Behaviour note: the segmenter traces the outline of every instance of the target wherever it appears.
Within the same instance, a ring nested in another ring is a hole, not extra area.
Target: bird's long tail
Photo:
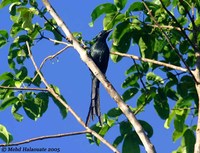
[[[97,116],[101,125],[102,125],[101,119],[100,104],[99,88],[99,84],[100,84],[99,80],[95,77],[93,77],[92,80],[91,98],[91,101],[89,110],[86,121],[86,124],[87,126],[90,120],[90,117],[92,117],[92,121],[94,119],[95,115]]]

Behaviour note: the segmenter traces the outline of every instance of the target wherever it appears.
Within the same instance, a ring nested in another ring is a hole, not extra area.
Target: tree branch
[[[125,103],[124,102],[121,97],[117,92],[110,82],[109,82],[99,69],[92,60],[92,59],[88,57],[87,52],[82,48],[78,42],[73,36],[69,30],[66,25],[61,19],[55,11],[51,6],[48,0],[42,0],[47,9],[51,15],[55,20],[57,22],[58,26],[60,26],[63,31],[68,39],[72,43],[75,50],[79,53],[82,60],[86,63],[89,68],[93,73],[99,80],[105,88],[110,95],[116,102],[118,106],[122,111],[128,119],[135,129],[135,130],[143,144],[145,148],[148,153],[154,153],[156,152],[154,147],[151,143],[145,132],[133,113],[127,104]]]
[[[8,144],[4,143],[6,144],[0,144],[0,147],[11,146],[15,146],[24,144],[40,140],[42,140],[56,138],[64,137],[69,136],[79,135],[89,133],[86,129],[85,131],[72,132],[68,133],[57,134],[44,136],[41,136],[33,138],[18,142]]]
[[[71,45],[69,43],[61,41],[56,40],[45,36],[39,31],[41,37],[36,39],[42,40],[40,39],[45,39],[50,41],[54,43],[62,44],[67,45]],[[61,34],[61,36],[62,36],[62,35]]]
[[[5,89],[18,90],[22,90],[20,91],[25,90],[38,91],[49,91],[45,88],[36,88],[26,87],[22,88],[24,87],[18,87],[20,88],[16,87],[15,87],[1,86],[0,84],[0,89]]]
[[[128,54],[117,52],[111,52],[111,54],[113,54],[125,57],[131,58],[137,60],[144,61],[142,62],[147,62],[162,66],[177,70],[185,72],[189,71],[188,70],[188,69],[177,66],[170,64],[154,60],[146,58],[141,57],[134,55]]]
[[[76,113],[65,101],[61,98],[47,82],[46,80],[41,73],[35,62],[31,52],[30,47],[27,41],[26,42],[26,43],[29,55],[32,62],[35,68],[43,83],[44,83],[48,90],[52,95],[56,99],[70,112],[72,113],[72,114],[76,119],[86,130],[97,138],[103,143],[109,147],[113,152],[118,153],[120,152],[108,142],[102,137],[94,131],[90,129],[90,128],[86,126],[84,122]]]

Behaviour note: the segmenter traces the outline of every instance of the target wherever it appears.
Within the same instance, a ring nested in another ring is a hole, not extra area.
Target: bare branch
[[[73,46],[69,44],[66,44],[68,45],[64,47],[64,48],[52,55],[47,56],[42,62],[39,68],[39,70],[40,72],[43,66],[47,60],[50,60],[54,58],[66,50],[68,48]],[[38,75],[38,73],[37,73],[32,80],[32,82],[35,80]]]
[[[66,50],[68,48],[73,46],[71,45],[68,44],[68,45],[64,47],[64,48],[52,55],[47,56],[42,62],[39,69],[40,71],[47,60],[50,60],[54,58]]]
[[[43,83],[44,83],[48,90],[54,97],[56,99],[70,112],[72,113],[72,114],[76,119],[86,130],[97,138],[103,143],[109,147],[113,152],[118,153],[120,152],[108,142],[102,137],[99,134],[92,130],[88,127],[86,126],[84,122],[76,113],[65,101],[61,98],[47,82],[39,70],[31,53],[30,47],[27,41],[26,42],[26,43],[29,55],[32,62],[35,68]]]
[[[173,26],[169,25],[159,25],[161,26],[148,24],[146,25],[148,26],[156,28],[157,28],[161,29],[159,28],[166,29],[175,29],[179,31],[180,31],[182,30],[178,27]]]
[[[48,1],[49,0],[42,0],[47,9],[47,10],[55,20],[57,23],[61,28],[67,37],[69,41],[73,44],[73,46],[78,53],[79,53],[82,60],[86,63],[89,68],[93,73],[99,80],[105,88],[110,95],[116,102],[118,106],[122,111],[128,119],[135,129],[135,130],[143,144],[145,148],[148,153],[154,153],[156,152],[154,147],[152,143],[150,141],[141,125],[138,121],[133,113],[127,104],[125,103],[124,102],[121,97],[117,92],[110,82],[109,82],[99,69],[92,60],[92,59],[88,57],[87,52],[82,48],[78,42],[73,36],[69,30],[66,25],[61,19],[55,11],[51,6]],[[95,136],[93,133],[92,134]]]
[[[12,87],[4,86],[0,86],[0,89],[6,89],[17,90],[21,90],[19,91],[25,90],[38,91],[49,91],[45,88],[38,88],[24,87],[25,88],[21,87],[17,88],[19,87]]]
[[[18,142],[8,144],[4,143],[6,144],[0,144],[0,147],[11,146],[15,146],[24,144],[40,140],[42,140],[56,138],[64,137],[69,136],[79,135],[89,133],[88,131],[80,131],[76,132],[64,133],[58,134],[43,136],[41,136],[33,138]]]
[[[69,43],[61,41],[56,40],[45,36],[39,31],[41,37],[37,39],[39,39],[39,40],[43,39],[43,38],[48,40],[54,43],[62,44],[67,45],[71,45]]]
[[[111,54],[113,54],[125,57],[131,58],[133,59],[142,61],[152,63],[158,65],[159,65],[173,69],[185,72],[189,71],[188,70],[188,69],[177,66],[170,64],[154,60],[146,58],[139,57],[135,55],[128,54],[117,52],[111,52]]]

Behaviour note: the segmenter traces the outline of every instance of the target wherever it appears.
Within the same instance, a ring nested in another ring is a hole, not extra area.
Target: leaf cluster
[[[41,79],[37,73],[28,69],[28,65],[26,64],[29,59],[29,55],[28,50],[26,43],[27,41],[32,48],[36,43],[44,38],[43,33],[54,36],[57,41],[61,41],[63,36],[61,34],[54,20],[45,18],[46,9],[38,10],[38,2],[35,0],[3,0],[0,4],[0,8],[5,8],[3,7],[9,6],[10,17],[12,24],[10,28],[10,33],[6,30],[0,30],[0,48],[6,45],[10,45],[8,55],[8,65],[12,72],[6,72],[0,75],[0,112],[11,107],[11,112],[14,118],[19,122],[23,121],[24,114],[32,120],[36,120],[41,117],[47,111],[49,102],[52,99],[60,111],[62,117],[64,118],[67,116],[67,112],[66,108],[55,99],[48,91],[44,89],[42,91],[42,84]],[[12,136],[6,129],[2,124],[0,127],[1,132],[0,137],[4,142],[8,143],[12,141]],[[66,101],[61,94],[58,87],[51,85],[51,88],[54,89],[58,96],[59,96],[65,101]],[[44,22],[40,23],[36,22],[37,20],[42,18]]]

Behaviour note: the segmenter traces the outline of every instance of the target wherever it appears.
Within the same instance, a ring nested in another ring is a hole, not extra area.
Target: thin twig
[[[24,87],[25,88],[21,87],[17,88],[19,87],[12,87],[4,86],[0,86],[0,89],[5,89],[18,90],[22,90],[20,91],[25,90],[38,91],[49,91],[45,88],[38,88]]]
[[[141,57],[134,55],[128,54],[117,52],[111,52],[111,54],[113,54],[125,57],[131,58],[133,59],[142,61],[152,63],[158,65],[159,65],[173,69],[185,72],[189,71],[188,70],[188,69],[177,66],[170,64],[154,60],[146,58]]]
[[[142,79],[142,74],[139,69],[135,60],[135,59],[132,58],[137,71],[138,72],[140,81],[144,89],[146,90],[146,87]]]
[[[42,140],[56,138],[64,137],[69,136],[79,135],[89,133],[86,129],[85,131],[72,132],[68,133],[55,134],[53,135],[41,136],[33,138],[18,142],[6,144],[0,144],[0,147],[11,146],[15,146],[24,144],[40,140]]]
[[[175,29],[179,31],[180,31],[182,30],[178,27],[173,26],[169,25],[161,25],[160,27],[157,25],[146,24],[146,25],[152,27],[157,28],[161,29],[159,28],[166,29]]]
[[[50,27],[53,27],[58,34],[60,35],[65,39],[67,38],[57,29],[58,28],[54,26],[46,17],[46,16],[43,15],[43,14],[38,7],[36,7],[37,9],[40,13],[40,15],[44,16],[43,17],[47,22],[48,23],[52,26]]]
[[[39,70],[40,72],[43,66],[47,60],[50,60],[54,58],[66,50],[68,48],[73,46],[69,44],[68,45],[64,47],[64,48],[52,55],[47,56],[42,62],[40,65]],[[33,77],[32,82],[35,80],[38,75],[38,74],[39,73],[35,74],[34,79]]]
[[[60,44],[69,45],[69,43],[63,41],[59,41],[45,36],[39,31],[41,37],[36,39],[42,40],[40,39],[46,39],[56,44],[56,43]]]

